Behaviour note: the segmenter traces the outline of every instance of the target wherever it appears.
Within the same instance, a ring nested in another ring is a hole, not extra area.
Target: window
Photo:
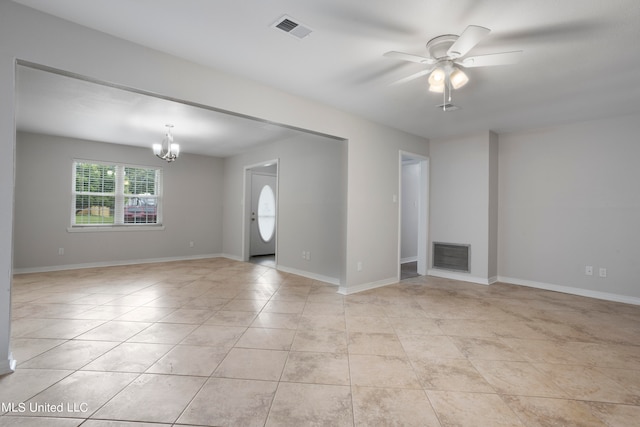
[[[72,226],[112,226],[133,224],[144,225],[161,225],[161,169],[140,167],[118,164],[113,164],[78,161],[73,162],[73,181]]]

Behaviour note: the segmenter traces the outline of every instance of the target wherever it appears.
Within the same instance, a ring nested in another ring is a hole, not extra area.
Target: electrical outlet
[[[194,242],[192,241],[189,242],[189,247],[192,248],[194,247]]]
[[[607,269],[605,268],[599,268],[599,276],[603,278],[606,278],[607,276]]]
[[[357,271],[360,271],[358,272],[362,271],[363,267],[362,263],[363,262],[359,261],[357,263]]]
[[[64,248],[59,248],[58,251],[58,255],[60,256],[64,255]]]
[[[310,251],[307,251],[306,256],[306,260],[309,261],[310,259]]]
[[[306,259],[307,253],[306,255],[306,251],[302,251],[302,259]]]
[[[593,266],[586,266],[585,269],[585,275],[592,276],[593,274]]]

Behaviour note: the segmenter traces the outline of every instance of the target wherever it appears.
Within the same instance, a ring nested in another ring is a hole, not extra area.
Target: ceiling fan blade
[[[399,80],[396,81],[392,83],[392,85],[396,85],[408,82],[409,81],[413,80],[428,74],[434,69],[430,68],[429,69],[423,70]]]
[[[411,62],[426,64],[432,64],[436,62],[434,59],[406,53],[394,51],[389,51],[384,54],[384,56],[389,58],[398,59]]]
[[[452,58],[458,58],[463,56],[467,53],[485,37],[489,34],[491,30],[484,27],[469,25],[447,51],[447,55]]]
[[[456,62],[466,68],[490,66],[509,65],[518,62],[523,52],[521,51],[514,51],[510,52],[506,52],[493,54],[482,55],[464,58],[463,60]]]

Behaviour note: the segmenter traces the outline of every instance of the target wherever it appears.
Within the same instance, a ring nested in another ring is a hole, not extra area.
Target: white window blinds
[[[142,225],[149,224],[154,225],[161,224],[162,170],[158,168],[152,168],[119,164],[100,163],[80,160],[73,162],[73,196],[71,218],[72,226],[108,226],[133,224]]]

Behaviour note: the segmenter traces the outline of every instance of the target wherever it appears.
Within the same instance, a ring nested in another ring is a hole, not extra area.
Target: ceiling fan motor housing
[[[426,45],[427,50],[432,58],[437,60],[450,59],[454,59],[459,56],[450,56],[448,53],[449,48],[453,45],[458,38],[458,36],[448,34],[450,35],[442,35],[434,38],[429,41]]]

